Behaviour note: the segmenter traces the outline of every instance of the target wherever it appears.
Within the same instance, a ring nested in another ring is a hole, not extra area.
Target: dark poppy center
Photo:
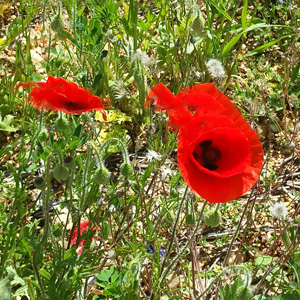
[[[66,101],[64,104],[66,108],[71,107],[77,107],[81,105],[82,105],[82,103],[70,101]]]
[[[218,167],[216,163],[221,158],[221,154],[220,150],[216,147],[212,145],[212,141],[210,140],[206,140],[202,142],[201,142],[195,149],[193,153],[194,158],[205,168],[211,171],[215,171]]]

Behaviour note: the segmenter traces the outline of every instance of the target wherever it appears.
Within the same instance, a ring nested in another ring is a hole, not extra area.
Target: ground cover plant
[[[0,60],[0,299],[59,299],[152,299],[240,299],[281,300],[300,299],[299,198],[300,181],[299,162],[300,125],[299,116],[299,2],[292,1],[132,0],[90,0],[32,1],[0,2]]]

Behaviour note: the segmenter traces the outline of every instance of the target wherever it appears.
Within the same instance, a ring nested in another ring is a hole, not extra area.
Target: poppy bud
[[[38,138],[40,141],[46,141],[48,137],[48,134],[46,130],[45,129],[41,129],[43,130],[39,133]]]
[[[109,179],[110,175],[110,172],[106,169],[108,168],[103,167],[101,168],[99,168],[96,172],[94,176],[94,178],[97,184],[106,184]]]
[[[57,131],[61,131],[68,130],[69,126],[69,121],[64,117],[58,117],[55,122],[55,127]]]
[[[36,177],[34,180],[34,185],[37,189],[42,190],[44,190],[46,188],[46,184],[43,178],[41,177]]]
[[[58,181],[64,181],[68,178],[69,174],[69,169],[65,166],[58,166],[54,168],[53,174],[54,178]]]
[[[58,13],[53,19],[51,23],[51,28],[56,32],[59,39],[63,40],[67,39],[66,38],[64,34],[65,32],[64,25],[64,21],[60,13]]]
[[[72,156],[68,156],[64,158],[64,165],[70,170],[74,169],[76,165],[76,163],[73,157]]]
[[[193,21],[191,26],[193,30],[196,34],[201,34],[203,31],[205,22],[202,16],[198,14],[196,18]]]
[[[212,227],[216,227],[220,224],[221,220],[221,213],[220,211],[215,209],[212,209],[208,211],[204,214],[204,223],[208,226]]]
[[[249,288],[245,286],[242,286],[238,288],[236,293],[236,297],[234,298],[239,299],[250,300],[252,297],[251,292]]]
[[[125,177],[126,177],[130,176],[133,172],[133,168],[131,164],[129,162],[125,162],[121,164],[120,169],[121,174]]]

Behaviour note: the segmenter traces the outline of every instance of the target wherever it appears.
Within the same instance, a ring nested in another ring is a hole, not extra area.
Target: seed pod
[[[51,28],[56,32],[59,39],[64,40],[67,38],[65,36],[64,21],[60,13],[58,13],[52,20],[51,24]]]
[[[126,177],[130,176],[133,172],[133,168],[131,164],[127,162],[125,162],[121,164],[120,169],[121,174],[125,177]]]
[[[64,117],[58,117],[55,122],[55,127],[57,131],[61,131],[68,130],[69,126],[69,121]]]
[[[108,168],[103,167],[96,170],[95,176],[94,174],[94,178],[97,184],[106,184],[109,179],[110,175],[110,172],[106,169]]]
[[[64,158],[64,165],[70,170],[74,169],[76,165],[76,163],[73,157],[74,156],[68,156]]]
[[[212,209],[208,211],[204,214],[204,223],[208,226],[212,227],[216,227],[220,224],[221,220],[221,213],[220,211],[215,209]]]
[[[65,166],[58,166],[54,168],[53,174],[54,178],[58,181],[64,181],[68,178],[69,174],[69,169]]]
[[[205,23],[204,19],[203,19],[202,15],[198,14],[196,18],[193,21],[191,26],[193,30],[196,34],[201,34],[203,31]]]
[[[39,133],[38,138],[40,141],[46,141],[48,137],[48,134],[46,130],[45,129],[41,129],[43,130]]]
[[[44,177],[36,177],[34,180],[34,184],[36,188],[40,190],[44,190],[46,188],[46,184],[43,178]]]

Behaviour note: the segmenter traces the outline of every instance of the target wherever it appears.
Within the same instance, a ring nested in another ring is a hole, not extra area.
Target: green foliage
[[[238,300],[242,299],[249,300],[251,297],[251,295],[249,291],[248,292],[248,287],[245,287],[244,283],[241,277],[239,276],[234,282],[231,287],[227,283],[226,286],[224,288],[219,286],[220,300]],[[243,296],[242,298],[240,297]]]
[[[95,300],[98,299],[118,299],[121,295],[121,293],[122,275],[118,273],[117,269],[115,269],[113,265],[107,270],[103,270],[96,278],[96,279],[95,283],[102,288],[103,288],[103,295],[99,295],[95,297]]]
[[[38,12],[38,4],[37,2],[33,0],[27,1],[29,2],[20,1],[20,13],[22,14],[22,18],[16,18],[10,23],[5,35],[5,38],[1,39],[0,42],[0,52],[4,49],[14,41],[17,37],[18,36],[25,31],[28,25],[29,25],[33,18],[35,18]],[[24,15],[24,11],[26,12]]]
[[[11,299],[10,282],[11,281],[13,277],[7,276],[7,277],[1,280],[0,281],[0,289],[1,299],[4,300],[9,300]]]
[[[198,297],[197,282],[207,283],[207,278],[215,282],[220,280],[220,259],[224,256],[205,250],[213,245],[227,250],[234,233],[212,239],[202,230],[203,220],[202,216],[203,200],[186,191],[176,161],[177,135],[167,130],[166,116],[142,109],[150,87],[161,81],[177,94],[183,86],[212,81],[227,93],[234,95],[242,111],[252,122],[260,124],[269,118],[274,126],[283,130],[284,108],[294,110],[296,124],[300,93],[298,16],[299,9],[294,1],[282,4],[277,1],[202,1],[200,6],[194,1],[137,1],[63,0],[57,3],[46,1],[41,4],[20,1],[17,18],[11,21],[0,43],[0,49],[14,50],[15,64],[1,69],[0,90],[0,232],[0,297],[29,297],[33,299],[139,299],[143,293],[154,299],[177,299]],[[259,281],[263,291],[261,295],[253,295],[253,299],[298,299],[300,291],[299,274],[298,219],[283,231],[278,222],[274,235],[259,236],[261,244],[245,245],[248,235],[236,235],[255,277],[245,285],[240,276],[224,287],[219,287],[220,300],[250,299],[250,288]],[[14,90],[19,81],[41,81],[49,75],[66,78],[92,90],[95,95],[111,98],[111,113],[123,116],[105,122],[97,114],[69,115],[57,118],[57,112],[36,111],[28,104],[29,89]],[[245,201],[233,201],[220,207],[224,224],[234,231],[239,223],[243,207],[249,221],[242,231],[249,234],[258,214],[268,214],[264,201],[254,201],[252,209],[246,207]],[[288,181],[291,174],[280,173],[276,163],[266,174],[262,173],[260,184],[255,192],[259,198],[277,192],[274,182],[280,186],[281,175]],[[227,75],[219,82],[208,72],[207,61],[212,58],[219,60]],[[40,65],[32,60],[33,47],[46,39],[45,59]],[[37,16],[42,19],[41,37],[32,40],[30,22]],[[213,210],[203,221],[212,226],[220,225],[221,215]],[[284,245],[269,245],[280,235],[285,241]],[[216,292],[214,284],[203,287],[207,294]],[[117,249],[114,257],[103,256],[107,249]],[[159,159],[147,157],[149,149],[159,154]],[[88,220],[88,227],[83,233],[79,223]],[[87,282],[96,274],[96,280],[92,290]],[[105,161],[105,169],[101,168],[97,152]],[[171,167],[172,174],[162,175],[165,167]],[[130,159],[121,160],[130,148]],[[153,245],[153,253],[147,253],[147,245]],[[198,271],[198,259],[205,265]],[[39,176],[43,176],[43,182],[34,182]],[[70,167],[65,159],[73,157]],[[59,203],[54,210],[51,205],[54,201]],[[13,281],[8,277],[11,272],[15,275]],[[280,260],[273,254],[276,248]],[[282,262],[286,259],[290,259],[289,265]],[[34,218],[39,209],[40,218]],[[122,142],[130,136],[130,142]],[[17,38],[22,32],[24,38]],[[270,296],[262,294],[267,290]],[[46,26],[51,23],[51,30]]]
[[[18,128],[16,127],[11,126],[11,125],[14,120],[14,116],[10,115],[7,115],[2,119],[1,115],[0,118],[0,131],[10,132],[14,132],[18,130]]]

